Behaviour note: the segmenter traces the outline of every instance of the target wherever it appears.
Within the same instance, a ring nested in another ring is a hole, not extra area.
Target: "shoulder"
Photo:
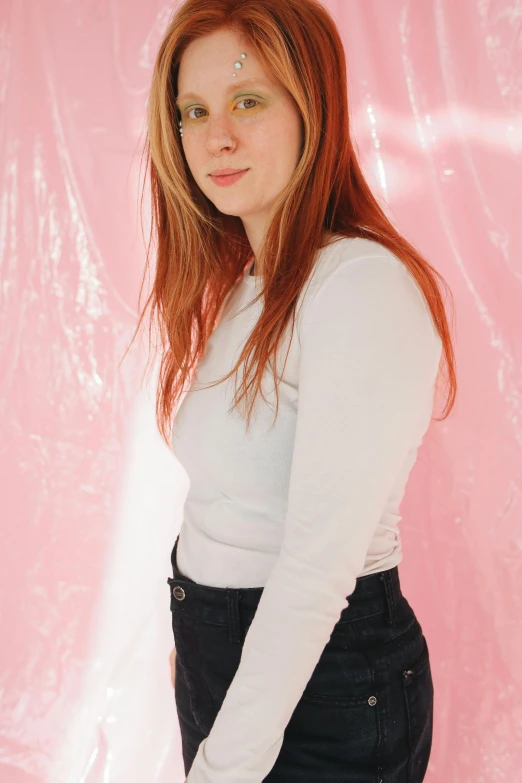
[[[402,271],[406,273],[406,268],[401,260],[379,242],[365,238],[352,238],[341,236],[335,236],[328,245],[319,250],[316,264],[310,278],[309,297],[314,298],[319,291],[324,288],[330,279],[335,276],[365,277],[373,278],[379,270],[390,273]]]
[[[328,318],[348,326],[355,316],[361,321],[366,318],[375,326],[401,322],[413,329],[421,329],[428,339],[440,341],[432,316],[422,291],[415,278],[399,257],[379,242],[365,238],[350,238],[338,236],[321,249],[304,295],[300,323],[300,335],[312,322]]]

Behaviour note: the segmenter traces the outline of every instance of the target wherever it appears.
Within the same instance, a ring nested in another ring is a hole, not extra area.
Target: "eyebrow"
[[[247,86],[257,85],[261,85],[268,86],[263,80],[256,78],[250,78],[236,83],[229,86],[226,91],[228,95],[232,92]],[[201,97],[194,93],[187,92],[177,97],[175,102],[179,107],[179,103],[189,98],[197,98]]]

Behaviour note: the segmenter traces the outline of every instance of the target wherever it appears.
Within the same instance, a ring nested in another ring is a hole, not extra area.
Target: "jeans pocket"
[[[402,686],[406,708],[410,754],[408,765],[408,783],[421,783],[424,779],[428,764],[432,745],[433,723],[434,692],[428,647],[425,637],[422,635],[422,651],[402,673]]]

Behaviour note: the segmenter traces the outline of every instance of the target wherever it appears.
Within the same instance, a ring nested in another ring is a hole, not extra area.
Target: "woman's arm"
[[[200,745],[186,783],[260,783],[271,770],[282,747],[284,731],[364,566],[367,552],[397,478],[411,449],[419,444],[431,418],[434,387],[442,346],[419,289],[401,262],[383,248],[383,255],[341,260],[333,273],[324,281],[304,313],[300,337],[301,344],[297,418],[284,533],[280,554],[266,583],[244,643],[240,664],[208,737]]]

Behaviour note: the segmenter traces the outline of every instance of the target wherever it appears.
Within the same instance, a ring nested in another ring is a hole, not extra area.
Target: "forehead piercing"
[[[242,61],[238,60],[234,63],[234,67],[239,70],[243,67]],[[179,122],[179,128],[180,136],[183,136],[182,123],[181,119]],[[246,53],[241,53],[240,58],[244,60],[247,56]],[[235,78],[237,75],[234,71],[231,75]]]
[[[237,69],[241,69],[242,68],[242,64],[239,60],[234,63],[234,67]],[[243,53],[239,56],[243,59],[245,59],[247,55],[245,54],[247,53]],[[238,75],[234,72],[231,76],[235,77]]]

